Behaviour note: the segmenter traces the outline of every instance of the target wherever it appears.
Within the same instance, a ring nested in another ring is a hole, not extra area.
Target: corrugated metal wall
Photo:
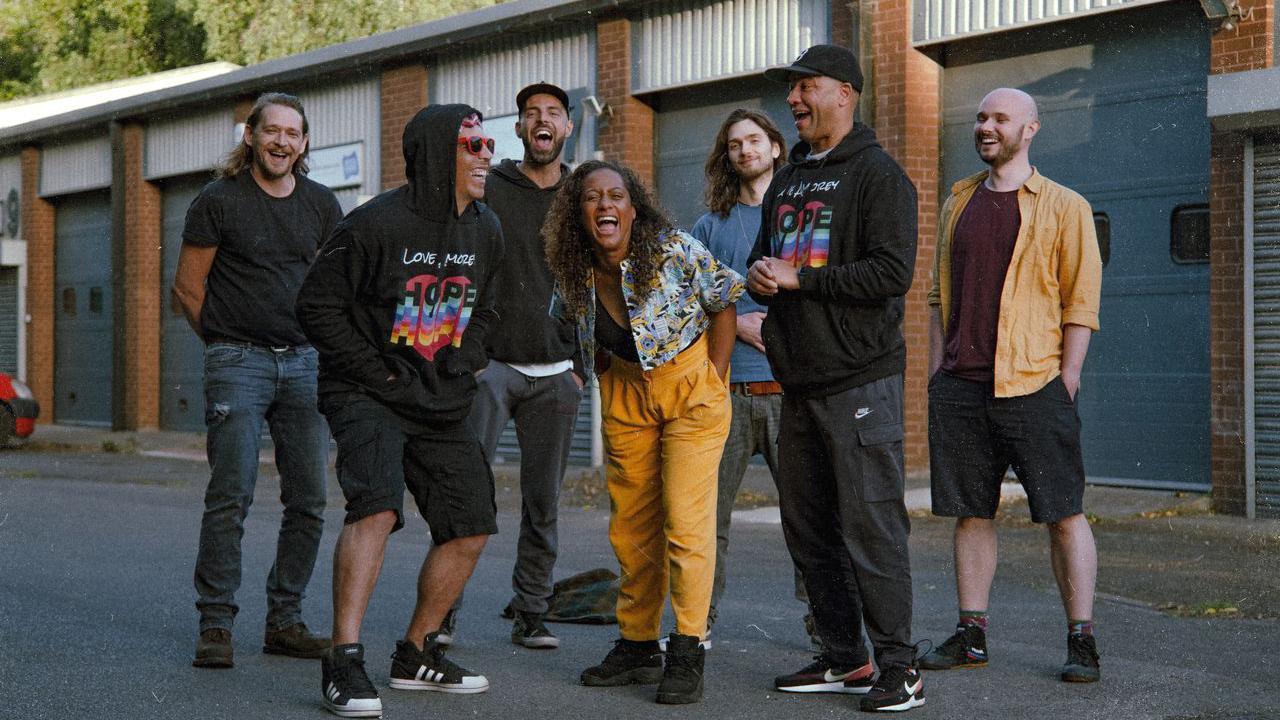
[[[327,88],[315,88],[298,93],[307,112],[310,134],[310,146],[313,150],[356,142],[363,142],[363,177],[361,186],[335,191],[345,212],[354,208],[358,195],[373,195],[381,191],[380,148],[380,80],[374,79]]]
[[[786,64],[811,45],[828,42],[830,37],[829,4],[826,0],[723,0],[716,2],[701,0],[682,0],[677,2],[655,3],[645,8],[641,20],[633,25],[634,68],[633,91],[644,92],[759,72],[770,67]]]
[[[917,45],[933,44],[965,36],[983,34],[1021,26],[1054,21],[1085,14],[1169,1],[1165,0],[914,0],[913,42]]]
[[[486,117],[499,117],[516,113],[515,95],[524,86],[543,79],[568,90],[579,88],[594,89],[595,51],[595,35],[592,27],[586,32],[565,33],[544,31],[538,34],[495,38],[490,44],[441,60],[432,71],[429,86],[432,103],[465,102],[480,110]]]
[[[88,190],[110,187],[112,173],[110,140],[105,134],[95,137],[46,145],[41,154],[41,165],[39,191],[41,197],[53,196]]]
[[[22,190],[21,181],[21,165],[20,156],[16,155],[0,157],[0,202],[7,202],[11,189],[16,189],[21,197]],[[6,208],[0,212],[0,238],[9,239],[21,239],[20,214],[19,212],[19,226],[16,233],[10,234],[8,227],[10,219]]]
[[[1252,355],[1253,387],[1248,390],[1253,396],[1255,504],[1257,517],[1280,517],[1280,145],[1256,145],[1254,152],[1253,193],[1253,351]]]
[[[158,120],[148,123],[145,135],[144,173],[148,180],[206,171],[217,165],[236,143],[233,109],[229,106],[224,109],[167,120]]]

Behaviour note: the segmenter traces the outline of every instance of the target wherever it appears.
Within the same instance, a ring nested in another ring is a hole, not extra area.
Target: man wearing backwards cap
[[[865,711],[905,710],[924,704],[923,684],[910,641],[912,593],[907,543],[909,524],[904,503],[903,446],[904,298],[912,282],[917,238],[915,189],[900,167],[880,148],[871,129],[853,121],[863,79],[855,56],[844,48],[820,44],[805,51],[790,66],[768,70],[765,77],[789,83],[788,101],[800,139],[763,197],[761,229],[750,262],[748,282],[752,296],[770,307],[761,331],[772,370],[784,391],[780,431],[778,482],[783,529],[791,555],[804,577],[823,650],[812,665],[774,680],[778,689],[790,692],[839,692],[863,695],[859,707]],[[880,673],[876,677],[861,638],[864,623]]]
[[[521,524],[512,579],[513,596],[507,608],[513,619],[511,642],[529,648],[554,649],[560,642],[543,624],[552,593],[552,575],[557,556],[558,500],[583,389],[582,370],[573,366],[578,357],[575,324],[553,311],[553,282],[539,231],[558,190],[569,173],[562,161],[563,148],[573,129],[566,92],[554,84],[540,82],[526,86],[515,96],[518,112],[515,129],[525,149],[521,163],[508,158],[488,173],[484,199],[501,221],[506,251],[496,279],[503,290],[496,307],[500,319],[485,339],[490,362],[477,379],[480,386],[468,421],[484,448],[486,458],[492,462],[503,427],[514,418],[520,452]]]

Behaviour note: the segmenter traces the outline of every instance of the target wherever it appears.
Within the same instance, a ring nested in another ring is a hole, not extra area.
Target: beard
[[[563,137],[552,140],[551,147],[545,151],[536,150],[531,141],[532,132],[520,136],[524,149],[524,162],[539,166],[548,165],[557,162],[567,138]]]
[[[989,158],[982,153],[981,136],[975,136],[975,142],[980,158],[987,164],[994,167],[1002,166],[1014,157],[1021,148],[1020,140],[1022,136],[1025,125],[1019,127],[1012,137],[1017,139],[1007,140],[997,133],[998,149],[995,155]]]
[[[731,167],[741,183],[750,183],[767,173],[772,172],[773,168],[772,158],[750,167],[744,168],[734,165]]]

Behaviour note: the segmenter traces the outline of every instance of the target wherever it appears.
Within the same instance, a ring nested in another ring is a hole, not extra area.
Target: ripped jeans
[[[313,570],[322,531],[329,439],[328,428],[317,408],[317,352],[308,345],[277,352],[262,347],[214,342],[205,349],[204,366],[208,460],[212,471],[206,492],[194,578],[201,631],[212,628],[231,629],[238,608],[233,597],[241,582],[241,543],[244,520],[254,497],[263,424],[268,423],[275,450],[275,462],[280,475],[280,498],[284,507],[273,564],[266,578],[267,628],[275,631],[301,621],[300,603]]]

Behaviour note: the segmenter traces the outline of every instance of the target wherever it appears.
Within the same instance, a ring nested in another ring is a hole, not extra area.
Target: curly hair
[[[728,146],[729,129],[735,124],[745,120],[751,120],[764,131],[768,140],[780,148],[779,156],[773,159],[773,171],[777,171],[784,163],[787,152],[786,140],[768,114],[749,109],[739,108],[731,112],[721,125],[704,166],[705,175],[708,181],[704,193],[704,202],[710,211],[722,217],[727,217],[738,200],[740,178],[729,157]]]
[[[661,238],[674,229],[674,224],[639,178],[627,167],[609,161],[591,160],[576,168],[556,195],[541,230],[547,260],[560,295],[570,316],[579,314],[588,302],[587,279],[592,269],[594,240],[584,224],[581,206],[586,178],[597,170],[610,170],[617,173],[622,179],[636,213],[629,237],[628,260],[638,288],[651,288],[656,281],[662,259]]]

